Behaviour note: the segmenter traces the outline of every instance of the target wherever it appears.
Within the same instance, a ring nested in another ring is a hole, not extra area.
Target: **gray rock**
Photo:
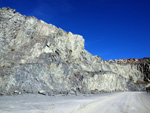
[[[94,56],[84,49],[84,40],[82,36],[74,34],[65,31],[51,24],[48,24],[41,20],[38,20],[34,17],[27,17],[20,14],[9,8],[1,8],[0,11],[0,75],[0,92],[5,92],[5,94],[12,94],[14,90],[19,91],[23,93],[36,93],[52,95],[59,94],[65,94],[72,93],[78,94],[82,93],[87,94],[91,93],[108,92],[117,91],[138,90],[142,90],[144,86],[137,86],[136,81],[144,78],[143,72],[142,74],[137,65],[125,64],[118,64],[114,62],[112,63],[105,61],[98,56]],[[129,79],[132,75],[132,80]],[[69,90],[73,89],[73,91]]]
[[[40,94],[44,95],[48,94],[45,92],[47,91],[41,90],[37,92]]]
[[[22,93],[17,90],[16,91],[15,89],[14,94],[20,94]]]

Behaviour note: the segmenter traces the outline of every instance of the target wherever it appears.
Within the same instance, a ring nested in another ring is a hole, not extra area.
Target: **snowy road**
[[[14,96],[6,96],[0,97],[0,113],[150,113],[150,95],[145,92],[119,92],[117,93],[111,93],[96,95],[90,95],[70,96],[50,96],[36,95],[30,94]]]

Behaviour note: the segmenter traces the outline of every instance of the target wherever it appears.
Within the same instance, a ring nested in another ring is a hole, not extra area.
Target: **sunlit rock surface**
[[[139,90],[143,90],[145,85],[135,84],[137,80],[144,80],[144,74],[139,70],[137,64],[132,64],[114,63],[107,61],[105,61],[98,56],[94,56],[84,49],[84,40],[82,36],[74,34],[65,31],[51,24],[48,24],[41,20],[39,20],[34,17],[27,17],[22,15],[18,13],[13,9],[7,8],[1,8],[0,11],[0,75],[0,95],[7,95],[27,93],[38,93],[46,95],[65,94],[75,94],[77,95],[81,93],[92,93],[109,92],[116,91]]]

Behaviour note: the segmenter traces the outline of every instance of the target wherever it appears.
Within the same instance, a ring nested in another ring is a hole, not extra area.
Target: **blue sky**
[[[75,34],[79,34],[83,36],[85,40],[85,49],[94,55],[98,55],[106,60],[109,59],[135,58],[150,57],[150,0],[0,0],[0,7],[8,7],[16,9],[16,11],[24,15],[29,16],[34,16],[39,19],[41,19],[46,22],[53,24],[67,31],[70,31]]]

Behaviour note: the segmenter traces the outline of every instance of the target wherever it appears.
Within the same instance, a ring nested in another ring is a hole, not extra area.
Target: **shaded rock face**
[[[148,57],[144,57],[146,58],[136,59],[120,59],[112,60],[108,60],[108,62],[112,63],[116,63],[120,64],[120,63],[132,65],[135,64],[133,65],[137,65],[137,70],[139,70],[144,76],[143,80],[146,82],[150,82],[150,58]]]
[[[84,40],[82,36],[73,34],[71,32],[67,32],[53,25],[44,22],[33,17],[27,17],[22,15],[18,13],[13,9],[7,8],[1,8],[0,11],[0,75],[0,95],[10,95],[19,92],[19,94],[26,93],[40,93],[45,95],[64,94],[96,93],[103,92],[121,91],[134,90],[143,90],[145,85],[139,85],[135,84],[138,79],[144,79],[144,75],[138,68],[136,64],[123,64],[111,63],[102,59],[98,56],[93,56],[88,52],[84,48]]]

